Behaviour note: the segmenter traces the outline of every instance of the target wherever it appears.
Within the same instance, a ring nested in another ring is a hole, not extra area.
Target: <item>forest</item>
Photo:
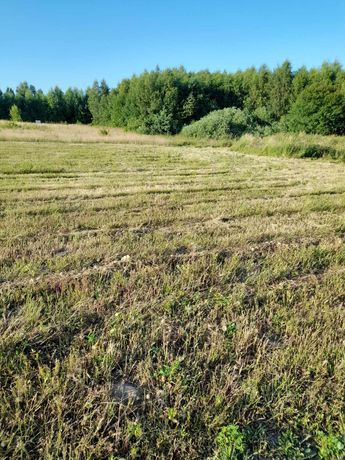
[[[345,71],[339,62],[325,62],[318,68],[308,69],[304,67],[294,71],[290,62],[286,61],[273,70],[264,65],[257,69],[253,67],[246,70],[232,73],[203,71],[190,72],[182,67],[163,70],[157,68],[121,81],[114,89],[110,88],[104,80],[95,82],[86,91],[74,88],[63,91],[57,86],[45,93],[24,81],[14,90],[8,87],[4,92],[0,91],[0,119],[11,119],[15,121],[32,121],[92,124],[118,127],[147,134],[175,134],[183,131],[186,135],[212,137],[237,136],[247,132],[262,135],[280,132],[301,132],[328,135],[345,135]],[[205,120],[197,121],[207,116]]]

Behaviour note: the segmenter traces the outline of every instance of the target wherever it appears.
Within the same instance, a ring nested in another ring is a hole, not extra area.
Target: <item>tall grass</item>
[[[282,156],[302,158],[324,158],[345,161],[345,137],[341,136],[328,136],[300,134],[287,134],[282,133],[264,137],[249,135],[245,135],[232,144],[233,149],[242,152],[263,155]]]

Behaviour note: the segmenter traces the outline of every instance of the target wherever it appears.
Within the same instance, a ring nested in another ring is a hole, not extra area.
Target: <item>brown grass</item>
[[[169,138],[162,136],[149,136],[125,131],[119,128],[105,128],[88,125],[44,124],[37,124],[21,122],[14,125],[5,121],[0,121],[0,140],[7,141],[28,141],[45,142],[43,141],[56,142],[85,143],[95,143],[99,142],[106,143],[127,143],[152,144],[163,145],[168,143]]]

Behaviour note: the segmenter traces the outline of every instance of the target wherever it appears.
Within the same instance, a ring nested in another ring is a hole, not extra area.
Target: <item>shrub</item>
[[[172,114],[167,111],[164,107],[162,110],[157,113],[154,113],[148,116],[144,121],[144,127],[140,130],[147,134],[169,134],[176,131]]]
[[[232,107],[214,111],[197,121],[183,128],[182,134],[189,137],[218,139],[226,137],[238,137],[247,132],[252,132],[254,129],[254,124],[252,118],[247,111],[245,111]]]
[[[10,109],[10,117],[11,121],[15,122],[19,122],[22,121],[21,112],[18,106],[16,105],[12,105]]]

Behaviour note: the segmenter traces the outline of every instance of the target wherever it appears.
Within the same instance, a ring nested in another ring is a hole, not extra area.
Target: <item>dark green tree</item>
[[[57,122],[66,121],[66,108],[63,91],[58,87],[56,86],[49,91],[47,95],[48,111],[49,115],[48,116],[50,121]]]
[[[94,82],[92,87],[87,90],[88,105],[92,118],[92,123],[100,125],[106,125],[110,123],[110,113],[109,109],[110,101],[110,90],[104,79],[100,84],[96,81]]]
[[[269,110],[274,120],[278,120],[289,111],[292,102],[293,94],[293,90],[292,86],[293,76],[291,65],[289,61],[285,61],[282,65],[277,68],[272,74],[270,83],[269,100]]]
[[[325,135],[332,134],[345,135],[345,94],[338,86],[325,82],[319,82],[306,87],[300,94],[293,105],[287,118],[288,127],[291,131],[321,134]]]

